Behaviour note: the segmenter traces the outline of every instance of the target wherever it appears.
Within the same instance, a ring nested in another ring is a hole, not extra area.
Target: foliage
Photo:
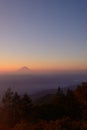
[[[47,100],[47,102],[44,102],[44,101],[37,104],[33,104],[31,99],[29,95],[28,94],[20,95],[16,92],[13,92],[9,87],[7,90],[4,95],[2,99],[2,104],[0,108],[0,129],[3,130],[45,130],[87,130],[87,83],[85,82],[80,85],[73,91],[69,89],[68,88],[66,94],[64,94],[62,90],[59,87],[57,91],[57,92],[53,97],[52,95],[52,100]],[[47,98],[47,97],[48,96],[44,97]]]

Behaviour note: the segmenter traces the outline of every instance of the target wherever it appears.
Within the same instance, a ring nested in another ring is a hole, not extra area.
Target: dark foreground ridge
[[[39,99],[38,102],[32,102],[31,97],[27,94],[20,95],[16,92],[13,92],[9,87],[1,99],[2,101],[0,108],[0,130],[87,130],[87,82],[83,82],[83,83],[79,85],[73,90],[72,90],[68,88],[67,87],[66,94],[59,86],[55,94],[47,94]]]

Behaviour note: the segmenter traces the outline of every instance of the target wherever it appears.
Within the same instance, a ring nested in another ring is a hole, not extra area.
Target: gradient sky
[[[0,71],[12,70],[20,68],[22,66],[28,66],[30,69],[35,70],[68,70],[87,70],[87,0],[0,0]]]

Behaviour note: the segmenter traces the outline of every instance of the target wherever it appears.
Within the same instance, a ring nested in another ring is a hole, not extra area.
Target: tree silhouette
[[[21,99],[21,105],[20,103],[21,111],[21,117],[25,119],[31,118],[30,117],[30,115],[32,111],[32,101],[30,97],[26,94],[25,93]]]
[[[3,97],[2,100],[3,107],[5,115],[6,119],[5,117],[6,122],[10,125],[12,122],[12,111],[13,107],[12,109],[13,100],[12,102],[13,98],[13,93],[11,89],[9,88],[8,88]]]
[[[75,95],[80,105],[82,112],[82,116],[84,120],[87,120],[87,82],[84,82],[80,85],[79,85],[75,91]]]

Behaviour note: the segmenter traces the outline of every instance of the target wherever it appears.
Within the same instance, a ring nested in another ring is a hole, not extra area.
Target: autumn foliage
[[[59,87],[56,93],[51,100],[47,102],[33,103],[29,95],[28,94],[20,95],[16,92],[14,92],[10,89],[7,90],[3,96],[1,105],[0,110],[0,130],[87,130],[87,82],[85,82],[80,85],[73,91],[69,89],[68,88],[66,93],[64,93]]]

